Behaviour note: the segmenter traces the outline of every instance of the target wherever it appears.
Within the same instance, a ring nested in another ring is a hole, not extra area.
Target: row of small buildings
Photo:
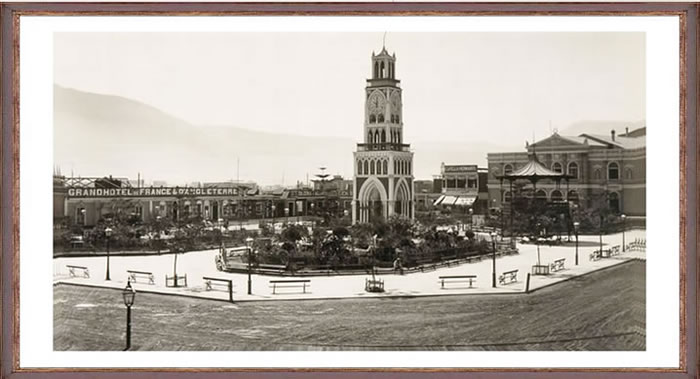
[[[613,210],[631,216],[645,217],[646,208],[646,160],[645,127],[617,135],[612,131],[609,135],[583,134],[576,136],[564,136],[557,133],[527,146],[524,151],[488,153],[486,168],[468,164],[454,165],[441,164],[440,172],[431,180],[413,180],[413,192],[416,211],[428,211],[449,210],[466,214],[484,215],[501,208],[512,199],[511,186],[501,178],[528,165],[533,156],[544,169],[568,175],[565,184],[544,178],[536,183],[536,196],[552,202],[567,202],[583,208],[591,206],[591,201],[603,196]],[[68,219],[72,223],[89,226],[108,215],[122,213],[143,221],[159,217],[176,219],[197,214],[207,220],[227,220],[289,218],[308,216],[337,217],[351,217],[353,197],[353,181],[338,176],[314,181],[313,187],[291,188],[266,191],[252,183],[203,183],[196,187],[142,186],[139,180],[135,186],[126,178],[70,178],[54,175],[54,219]]]

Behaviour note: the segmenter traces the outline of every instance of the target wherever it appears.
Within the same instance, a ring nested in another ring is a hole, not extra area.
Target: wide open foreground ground
[[[175,350],[645,350],[645,262],[631,261],[554,285],[530,294],[505,294],[463,295],[432,297],[250,302],[234,304],[210,300],[153,294],[138,293],[132,312],[132,350],[170,351]],[[125,310],[120,291],[60,284],[54,288],[54,350],[122,350],[125,342]]]

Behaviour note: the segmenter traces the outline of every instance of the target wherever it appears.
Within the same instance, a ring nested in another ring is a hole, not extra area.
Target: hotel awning
[[[441,205],[448,206],[454,205],[458,198],[459,197],[454,196],[446,195],[441,204]]]
[[[476,196],[461,196],[459,197],[458,197],[455,203],[455,205],[460,206],[470,206],[474,203],[477,198]]]
[[[439,198],[434,201],[433,205],[435,206],[440,205],[443,200],[444,200],[445,196],[446,195],[441,195]]]

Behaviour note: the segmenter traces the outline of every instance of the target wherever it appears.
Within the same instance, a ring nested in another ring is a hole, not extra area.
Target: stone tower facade
[[[367,81],[365,100],[364,143],[357,143],[357,149],[354,153],[354,191],[352,207],[353,223],[362,223],[385,219],[396,215],[409,218],[414,218],[413,154],[410,150],[410,145],[403,142],[402,90],[395,74],[396,54],[390,55],[384,47],[378,55],[372,54],[372,76]]]

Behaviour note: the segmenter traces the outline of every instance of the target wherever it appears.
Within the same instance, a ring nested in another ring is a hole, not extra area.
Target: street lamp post
[[[578,252],[578,236],[580,223],[579,222],[575,222],[573,223],[575,235],[575,241],[576,245],[575,250],[575,265],[578,265],[579,263]]]
[[[245,241],[248,248],[248,294],[251,295],[252,293],[252,278],[251,273],[252,267],[251,269],[252,259],[252,252],[253,238],[249,237],[245,239]]]
[[[276,207],[273,203],[271,206],[272,216],[272,231],[274,235],[275,233],[275,213]]]
[[[493,252],[492,257],[492,287],[496,289],[496,254],[495,239],[496,235],[493,231],[489,234],[491,235],[492,243],[492,248]]]
[[[473,208],[469,208],[469,230],[472,230],[473,228]]]
[[[112,229],[110,227],[106,227],[104,231],[106,238],[106,248],[107,258],[106,275],[105,280],[107,281],[111,280],[110,277],[110,238],[112,233]]]
[[[622,252],[624,252],[626,251],[625,246],[625,240],[626,222],[626,215],[622,213],[621,217],[623,225],[622,236]]]
[[[599,252],[601,257],[603,253],[603,242],[602,238],[603,228],[603,215],[600,215],[599,222],[599,244],[600,248]]]
[[[129,350],[131,346],[131,306],[133,305],[135,296],[135,289],[131,286],[130,279],[122,292],[124,303],[127,308],[126,333],[126,346],[124,350],[125,351]]]

